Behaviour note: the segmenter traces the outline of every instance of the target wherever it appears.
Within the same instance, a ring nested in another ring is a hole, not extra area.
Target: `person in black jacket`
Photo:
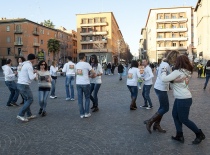
[[[109,75],[111,75],[111,70],[112,66],[110,62],[109,62],[107,66],[108,74]]]
[[[205,90],[209,80],[210,76],[210,60],[208,60],[204,70],[204,74],[206,74],[206,80],[204,86],[203,90],[204,89]]]
[[[122,76],[124,69],[123,65],[120,63],[118,66],[118,72],[120,76],[119,80],[122,80]]]

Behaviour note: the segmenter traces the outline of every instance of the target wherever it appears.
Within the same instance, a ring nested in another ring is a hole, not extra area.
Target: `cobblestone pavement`
[[[203,87],[204,79],[197,79],[195,72],[190,83],[190,88],[193,95],[193,106],[191,107],[190,118],[202,129],[207,138],[199,145],[191,145],[191,141],[196,137],[188,128],[184,126],[185,143],[182,144],[172,141],[170,137],[175,134],[175,128],[171,114],[171,111],[174,99],[172,95],[172,91],[169,92],[170,104],[170,111],[164,117],[162,121],[162,126],[167,130],[166,134],[154,132],[150,135],[146,129],[143,120],[147,119],[157,111],[159,103],[152,87],[151,96],[154,107],[152,110],[141,109],[139,108],[135,111],[129,111],[130,95],[126,86],[125,76],[123,81],[119,81],[117,74],[111,76],[103,75],[103,82],[99,94],[99,112],[93,113],[90,118],[80,119],[77,101],[77,96],[75,101],[65,101],[65,92],[64,83],[65,77],[58,77],[56,92],[58,99],[49,99],[47,107],[47,117],[39,117],[26,123],[23,123],[16,119],[16,117],[21,107],[5,107],[9,92],[4,83],[3,78],[0,78],[0,154],[3,155],[74,155],[99,155],[103,154],[112,155],[135,155],[133,154],[144,155],[205,155],[210,154],[210,125],[209,121],[210,113],[210,85],[204,92]],[[34,93],[34,101],[31,107],[33,114],[37,114],[39,109],[38,102],[37,82],[33,82],[31,86]],[[138,108],[143,102],[140,90],[137,102]],[[3,77],[2,73],[0,73],[0,77]],[[18,103],[21,103],[19,98]]]

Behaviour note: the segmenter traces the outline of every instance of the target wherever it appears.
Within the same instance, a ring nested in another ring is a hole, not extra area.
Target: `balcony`
[[[102,52],[108,52],[108,49],[104,48],[102,49],[81,49],[81,52],[88,53],[90,53],[95,52],[93,53]]]
[[[80,34],[81,36],[90,35],[107,35],[109,33],[106,31],[91,31],[87,32],[81,32]]]
[[[188,20],[188,18],[172,18],[170,19],[157,19],[156,22],[159,23],[167,23],[180,22],[187,22]]]
[[[156,31],[159,32],[185,32],[189,29],[185,28],[157,28]]]
[[[182,46],[184,47],[178,46],[176,47],[157,47],[157,50],[187,50],[187,46]]]
[[[40,43],[33,43],[33,46],[38,47],[40,46]]]
[[[81,27],[88,26],[107,26],[109,24],[106,22],[102,22],[98,23],[81,23],[80,25]]]
[[[174,37],[172,38],[158,38],[155,40],[160,41],[186,41],[189,39],[186,37]]]
[[[19,29],[14,30],[14,33],[17,34],[22,34],[23,32],[23,30]]]
[[[14,45],[17,46],[23,46],[23,42],[14,42]]]
[[[101,40],[95,41],[91,40],[85,41],[81,40],[80,43],[82,44],[86,44],[99,43],[107,43],[107,40],[103,39],[105,40]]]
[[[39,32],[35,30],[34,32],[33,30],[33,35],[38,36],[39,36]]]

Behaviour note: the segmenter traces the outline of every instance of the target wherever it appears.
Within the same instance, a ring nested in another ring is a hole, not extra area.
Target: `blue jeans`
[[[66,90],[66,94],[67,98],[74,98],[74,81],[75,77],[73,76],[67,75],[66,77],[65,86]],[[70,86],[71,91],[71,95],[70,97],[69,87]]]
[[[119,73],[120,77],[121,80],[122,78],[122,74],[124,73]]]
[[[184,124],[185,125],[195,133],[199,133],[199,129],[198,128],[195,124],[195,123],[190,120],[189,120],[188,116],[189,116],[190,107],[192,104],[192,98],[187,98],[189,99],[175,99],[173,108],[172,113],[172,114],[176,128],[177,132],[182,132],[182,124]]]
[[[15,82],[13,81],[5,81],[6,86],[8,87],[10,91],[10,95],[8,101],[7,100],[7,105],[9,105],[11,103],[16,103],[18,99],[19,93],[19,89],[18,91],[17,86]]]
[[[207,86],[210,76],[210,75],[206,75],[206,80],[204,86],[205,88]]]
[[[55,89],[56,85],[55,87],[56,83],[56,79],[52,79],[51,84],[51,96],[55,96]]]
[[[138,82],[138,87],[141,87],[142,82]]]
[[[136,99],[138,94],[138,90],[137,86],[131,86],[127,85],[128,88],[131,94],[131,98],[135,98]]]
[[[159,100],[160,106],[158,110],[158,113],[163,116],[163,115],[169,111],[169,101],[167,91],[162,91],[155,89],[155,92]]]
[[[30,108],[31,103],[32,105],[33,99],[33,95],[31,90],[29,86],[30,85],[18,84],[17,83],[17,88],[18,88],[21,95],[23,96],[24,100],[24,104],[22,108],[19,113],[19,117],[20,116],[24,117],[25,115],[26,112],[27,114],[27,116],[31,116],[32,114]]]
[[[152,86],[153,85],[144,85],[143,88],[142,95],[144,99],[144,105],[148,106],[147,101],[151,107],[152,105],[152,103],[150,97],[150,90]]]
[[[39,91],[39,104],[41,109],[43,109],[43,111],[46,111],[47,101],[47,99],[49,95],[50,91]]]
[[[101,85],[102,84],[99,84],[91,83],[90,88],[90,99],[93,103],[93,107],[94,106],[98,107],[98,96],[97,96],[99,89]],[[92,97],[92,93],[94,91],[93,95]]]
[[[90,99],[90,84],[84,85],[78,85],[77,83],[78,102],[79,107],[80,115],[88,114],[89,113]],[[85,107],[84,109],[83,102],[83,92],[85,96]]]
[[[111,69],[107,69],[108,74],[111,74]]]

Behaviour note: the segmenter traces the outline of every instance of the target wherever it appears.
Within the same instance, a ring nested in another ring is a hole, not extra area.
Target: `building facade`
[[[29,53],[34,53],[37,57],[37,64],[40,59],[45,59],[48,64],[50,65],[53,60],[53,54],[48,52],[47,43],[49,39],[56,39],[60,41],[61,45],[61,49],[57,55],[56,57],[58,61],[64,61],[63,59],[64,55],[66,56],[71,55],[71,47],[72,42],[71,41],[72,35],[61,30],[50,28],[34,22],[24,18],[18,19],[9,19],[1,18],[0,21],[0,66],[4,65],[7,58],[12,59],[14,67],[15,66],[17,65],[17,60],[19,56],[22,56],[26,58]],[[63,46],[62,45],[64,44],[61,43],[65,43],[65,50],[62,50]]]
[[[150,9],[148,17],[145,28],[146,29],[147,47],[147,54],[151,62],[160,62],[164,56],[164,54],[168,51],[177,50],[182,54],[188,54],[188,56],[191,60],[193,57],[193,53],[195,53],[194,42],[194,8],[190,7],[174,7],[170,8],[164,8]]]
[[[120,58],[120,52],[126,47],[124,39],[117,22],[112,12],[103,12],[101,13],[77,14],[77,33],[78,31],[77,40],[77,49],[78,53],[83,52],[81,53],[85,53],[87,57],[87,61],[89,61],[89,57],[93,54],[96,54],[98,58],[100,63],[107,62],[111,62],[115,63],[119,62]]]
[[[195,11],[197,18],[195,24],[197,39],[196,44],[197,42],[197,55],[200,61],[203,61],[203,63],[206,63],[207,60],[210,60],[210,26],[209,28],[210,20],[210,1],[208,0],[198,0],[197,5],[196,3]]]

